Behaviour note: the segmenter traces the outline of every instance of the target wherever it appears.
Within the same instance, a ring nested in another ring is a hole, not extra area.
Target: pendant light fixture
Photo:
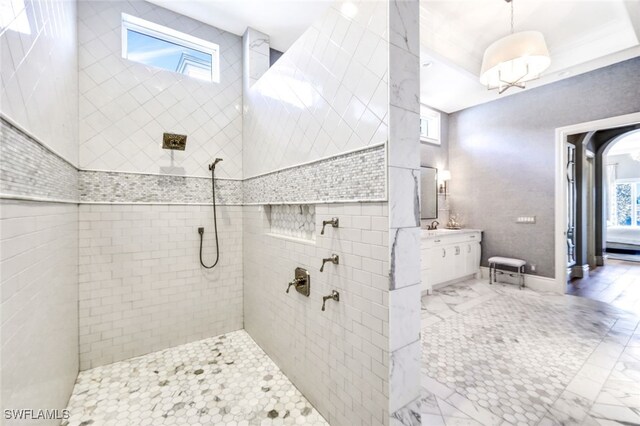
[[[548,49],[543,34],[537,31],[530,31],[514,32],[514,0],[505,0],[511,6],[511,30],[510,34],[494,42],[486,49],[483,59],[480,77],[480,82],[490,90],[497,89],[500,94],[512,87],[525,88],[525,82],[539,78],[540,74],[550,66],[550,59]]]

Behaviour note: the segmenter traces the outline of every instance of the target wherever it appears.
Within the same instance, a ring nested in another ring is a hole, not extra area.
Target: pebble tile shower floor
[[[128,360],[80,372],[69,403],[70,419],[61,426],[155,425],[227,425],[231,426],[254,425],[292,425],[299,424],[323,426],[328,424],[244,330],[190,343]]]

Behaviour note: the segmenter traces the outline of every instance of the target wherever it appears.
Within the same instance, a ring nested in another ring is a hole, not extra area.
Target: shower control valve
[[[287,288],[286,293],[289,293],[290,287],[293,286],[297,286],[304,283],[305,281],[305,279],[300,277],[298,277],[296,278],[290,282],[289,283]]]
[[[324,230],[326,225],[330,225],[335,228],[339,227],[339,218],[335,217],[330,220],[324,220],[321,232],[321,235],[324,235]]]
[[[340,298],[340,295],[338,291],[334,290],[333,289],[331,294],[327,296],[323,296],[323,302],[321,310],[324,311],[325,311],[325,305],[327,300],[333,300],[337,302],[339,302]]]
[[[295,270],[295,278],[289,283],[287,288],[286,293],[289,293],[291,287],[294,286],[295,290],[299,293],[305,296],[309,297],[310,293],[310,275],[307,270],[303,268],[297,267]]]
[[[323,272],[324,267],[327,262],[329,262],[335,264],[339,264],[339,257],[337,254],[333,254],[328,258],[324,258],[322,264],[321,269],[320,267],[320,272]]]

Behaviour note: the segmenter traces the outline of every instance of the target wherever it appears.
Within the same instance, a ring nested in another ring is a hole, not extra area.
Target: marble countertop
[[[478,229],[465,228],[459,229],[445,229],[429,230],[422,228],[421,231],[421,238],[432,238],[441,237],[449,235],[459,235],[473,233],[482,232],[482,230]]]

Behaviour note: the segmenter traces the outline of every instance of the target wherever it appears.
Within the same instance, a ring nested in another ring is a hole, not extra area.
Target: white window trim
[[[424,118],[435,118],[437,125],[437,130],[436,132],[438,136],[437,138],[431,138],[420,134],[420,141],[428,143],[437,145],[441,145],[441,113],[421,103],[420,108],[420,121]]]
[[[122,13],[122,33],[122,58],[127,59],[127,41],[128,43],[127,31],[130,30],[189,48],[211,55],[212,60],[211,65],[211,81],[217,83],[220,81],[219,68],[219,45],[198,38],[178,31],[128,14]]]

